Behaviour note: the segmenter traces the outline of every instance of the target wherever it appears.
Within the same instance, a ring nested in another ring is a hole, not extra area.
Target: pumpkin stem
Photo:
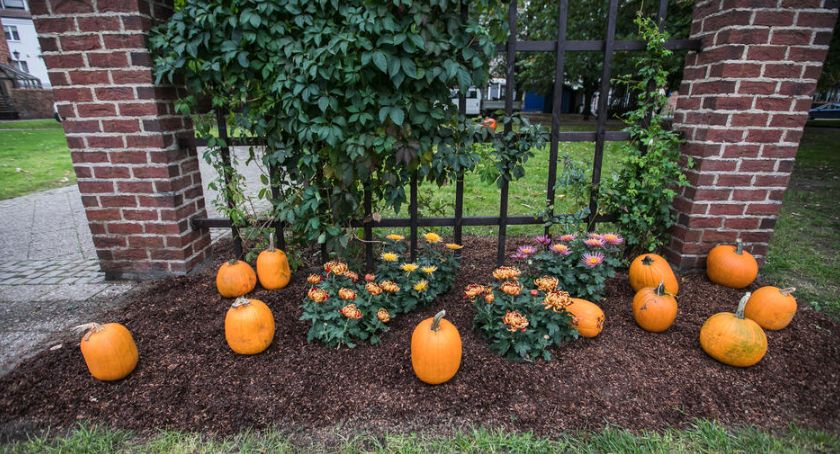
[[[743,252],[744,245],[741,239],[737,239],[736,242],[736,250],[735,252],[739,255],[741,255]]]
[[[661,280],[655,289],[655,292],[657,296],[661,296],[665,295],[666,291],[665,293],[664,281]]]
[[[780,290],[780,293],[785,296],[789,296],[796,291],[796,288],[794,287],[787,287],[789,288],[784,288]]]
[[[250,304],[250,300],[244,296],[240,296],[232,303],[231,307],[234,308]]]
[[[268,251],[270,252],[274,252],[275,248],[274,236],[274,232],[269,235],[269,244]]]
[[[232,258],[233,259],[230,259],[226,262],[230,265],[236,265],[238,261],[238,259]]]
[[[648,266],[652,265],[654,263],[654,259],[652,258],[648,255],[646,255],[643,259],[641,263]]]
[[[741,299],[737,308],[735,316],[740,319],[744,319],[744,313],[745,307],[751,295],[751,292],[747,292]]]
[[[86,341],[88,340],[91,334],[102,331],[104,327],[100,324],[95,322],[83,324],[70,328],[77,334],[84,333],[83,340]]]
[[[440,328],[440,322],[442,318],[446,315],[446,311],[444,310],[439,311],[434,317],[431,327],[432,332],[433,331],[438,331]]]

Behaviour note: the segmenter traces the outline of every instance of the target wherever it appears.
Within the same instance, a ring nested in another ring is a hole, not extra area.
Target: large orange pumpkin
[[[291,272],[287,257],[285,253],[274,246],[274,235],[271,233],[268,249],[261,252],[258,256],[256,262],[256,271],[260,284],[263,288],[271,290],[284,288],[288,285],[291,276]]]
[[[747,318],[752,320],[759,324],[762,328],[769,330],[781,330],[788,326],[792,320],[797,310],[797,303],[795,298],[792,294],[796,288],[789,288],[781,289],[771,286],[765,286],[755,291],[747,302],[744,313]]]
[[[571,314],[573,325],[581,336],[589,338],[597,336],[603,330],[605,319],[605,315],[602,309],[592,302],[578,298],[571,298],[571,303],[566,307],[566,311]]]
[[[218,292],[224,297],[237,297],[242,296],[253,290],[256,284],[257,278],[253,268],[246,262],[239,260],[229,260],[221,265],[217,273],[216,282]]]
[[[230,307],[225,318],[225,337],[230,348],[237,353],[247,355],[260,353],[269,347],[273,339],[275,331],[275,322],[270,308],[261,300],[238,297]]]
[[[635,292],[647,287],[653,288],[657,287],[660,282],[664,283],[665,291],[673,295],[677,295],[679,288],[678,281],[669,263],[662,257],[656,254],[646,253],[635,258],[630,265],[628,272],[629,281]]]
[[[743,288],[749,285],[754,281],[758,274],[758,265],[755,259],[749,252],[745,251],[742,241],[738,239],[735,245],[719,245],[714,247],[709,253],[707,259],[707,275],[711,281],[717,284],[732,288]]]
[[[411,361],[415,375],[423,382],[434,385],[447,382],[454,377],[460,366],[462,355],[462,343],[460,335],[456,327],[447,320],[443,319],[446,311],[440,311],[434,317],[425,319],[418,324],[413,332],[411,340]]]
[[[80,325],[77,329],[85,332],[80,343],[81,351],[90,373],[94,378],[104,381],[112,381],[119,380],[129,375],[135,368],[138,362],[139,356],[138,350],[130,332],[124,325],[117,323],[100,324],[96,323]]]
[[[735,313],[723,312],[712,315],[703,325],[700,331],[700,345],[708,355],[722,363],[738,367],[749,367],[759,362],[767,352],[767,339],[763,330],[755,321],[744,318],[744,308],[750,296],[749,291],[741,300]]]
[[[666,293],[663,282],[654,288],[650,287],[644,288],[637,292],[632,302],[632,307],[634,318],[638,325],[643,329],[650,332],[659,333],[666,331],[673,323],[677,315],[678,309],[678,305],[676,300],[673,295]]]

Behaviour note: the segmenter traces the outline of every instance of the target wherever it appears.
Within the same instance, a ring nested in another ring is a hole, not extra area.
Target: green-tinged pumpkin
[[[738,367],[749,367],[755,365],[765,356],[768,347],[766,335],[761,327],[755,321],[744,318],[744,309],[751,293],[747,292],[741,300],[735,313],[723,312],[712,315],[702,326],[700,332],[700,343],[703,350],[711,357],[725,364]]]

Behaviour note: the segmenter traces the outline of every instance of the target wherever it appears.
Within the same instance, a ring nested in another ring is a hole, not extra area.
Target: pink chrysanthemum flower
[[[536,237],[535,236],[535,241],[539,244],[544,245],[542,246],[547,246],[551,244],[551,237],[547,235],[540,235]]]
[[[511,254],[510,258],[515,261],[520,261],[525,260],[529,257],[528,256],[524,254],[519,252],[514,252],[516,253]]]
[[[559,243],[554,243],[556,244],[552,244],[549,248],[551,252],[566,256],[572,253],[569,247],[565,244]]]
[[[520,246],[517,251],[517,252],[526,256],[530,256],[538,252],[536,248],[534,246],[528,245],[523,245],[525,246]]]
[[[587,246],[595,248],[600,248],[604,246],[604,242],[602,239],[598,238],[590,238],[584,241],[584,242]]]
[[[573,241],[576,237],[576,235],[574,234],[564,234],[559,237],[559,240],[563,242],[568,242]]]
[[[599,265],[604,261],[605,257],[602,253],[598,252],[592,253],[585,253],[581,260],[584,266],[591,269]]]
[[[601,236],[601,238],[604,242],[609,245],[616,246],[620,245],[624,243],[624,238],[618,234],[614,233],[606,233]]]

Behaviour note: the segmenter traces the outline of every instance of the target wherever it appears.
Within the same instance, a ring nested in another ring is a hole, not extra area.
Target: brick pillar
[[[826,55],[837,13],[836,8],[826,0],[707,0],[696,3],[692,25],[692,38],[702,39],[702,51],[687,54],[675,115],[675,127],[684,133],[683,154],[694,158],[694,167],[688,171],[690,186],[683,189],[674,205],[679,215],[667,253],[677,268],[690,269],[704,266],[706,252],[716,244],[741,238],[760,260],[765,256],[787,186],[815,87]]]
[[[10,58],[10,50],[6,39],[4,34],[0,34],[0,64],[9,64]],[[0,28],[1,30],[3,25],[2,22],[2,18],[0,18]]]
[[[190,120],[174,113],[173,103],[178,91],[173,87],[158,87],[153,84],[152,63],[146,44],[149,31],[156,21],[168,17],[172,11],[167,5],[143,0],[30,0],[30,6],[64,128],[88,221],[101,266],[109,278],[143,279],[188,272],[208,257],[210,240],[208,231],[192,231],[188,220],[197,215],[206,216],[197,154],[194,146],[179,147],[179,139],[190,140],[194,134]]]

